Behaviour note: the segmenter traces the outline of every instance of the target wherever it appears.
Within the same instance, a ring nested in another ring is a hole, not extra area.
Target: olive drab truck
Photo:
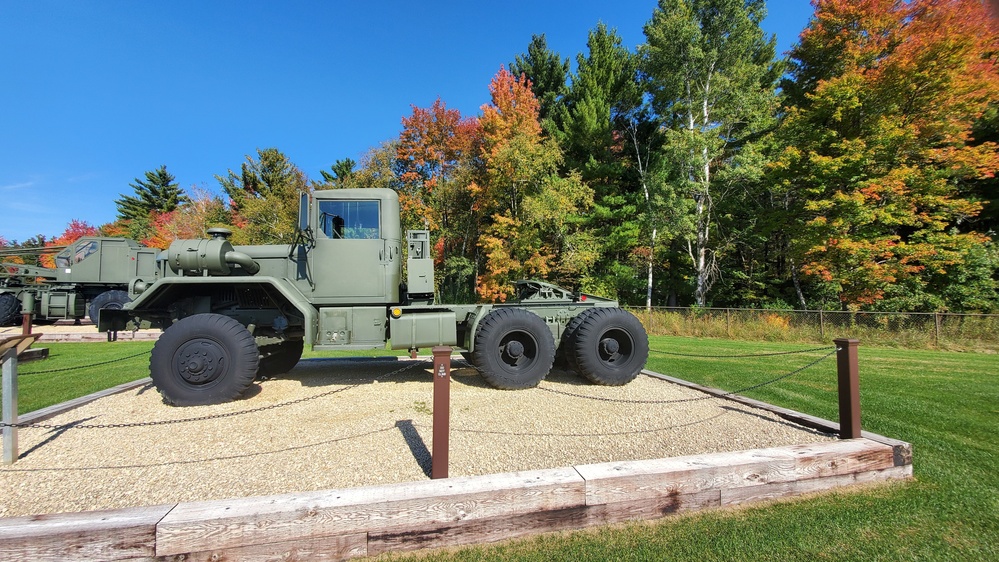
[[[175,241],[159,257],[154,275],[137,277],[129,285],[131,301],[118,310],[102,311],[98,326],[101,331],[125,330],[143,321],[164,330],[151,352],[150,366],[152,381],[168,403],[184,406],[231,401],[248,388],[257,376],[287,371],[299,361],[306,345],[315,350],[351,350],[385,348],[410,350],[440,345],[456,347],[491,385],[505,390],[535,387],[550,371],[558,353],[568,366],[596,384],[624,385],[638,375],[648,356],[648,336],[638,319],[611,300],[574,292],[539,281],[517,282],[514,301],[494,304],[443,304],[434,300],[434,271],[428,231],[401,232],[398,193],[389,189],[360,188],[319,191],[302,195],[294,244],[235,246],[228,241],[229,230],[211,228],[209,239]]]
[[[100,309],[119,309],[129,301],[128,285],[134,278],[153,276],[156,270],[156,260],[159,250],[145,247],[133,240],[107,237],[83,237],[64,248],[54,256],[55,268],[47,268],[11,263],[0,263],[0,326],[21,323],[22,312],[32,312],[36,322],[43,323],[65,319],[80,320],[88,315],[96,325]]]

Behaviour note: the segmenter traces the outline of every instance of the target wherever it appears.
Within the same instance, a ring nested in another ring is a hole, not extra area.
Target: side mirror
[[[309,226],[309,194],[305,192],[300,192],[300,201],[298,219],[298,231],[306,231]]]

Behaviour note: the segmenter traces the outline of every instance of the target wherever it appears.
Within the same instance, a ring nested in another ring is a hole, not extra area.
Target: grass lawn
[[[862,342],[859,352],[863,427],[867,430],[913,443],[915,481],[843,491],[757,506],[714,511],[661,520],[572,533],[563,533],[481,547],[410,555],[389,555],[388,559],[553,561],[557,560],[999,560],[999,355],[911,350],[865,347]],[[151,342],[119,342],[113,343],[49,344],[51,359],[21,365],[19,411],[26,412],[146,376]],[[758,358],[696,358],[667,355],[663,351],[700,355],[758,354],[812,348],[813,344],[761,343],[702,338],[651,337],[650,370],[731,391],[782,376],[822,356],[825,352]],[[774,384],[746,392],[747,396],[829,419],[838,418],[835,357]],[[94,364],[139,354],[129,359],[56,373],[37,372]],[[304,356],[359,355],[355,352],[308,353]],[[388,355],[396,352],[377,350],[370,355]]]
[[[998,355],[867,348],[859,348],[863,427],[867,430],[913,443],[915,481],[842,491],[752,507],[720,510],[668,519],[579,532],[554,534],[490,546],[385,558],[394,559],[539,561],[562,560],[662,560],[695,561],[726,560],[999,560],[999,363]],[[736,390],[783,375],[820,357],[823,353],[761,358],[702,359],[670,356],[653,352],[647,367],[652,370],[725,390]],[[838,418],[835,356],[771,386],[748,392],[747,396],[833,420]],[[813,347],[809,344],[774,344],[674,337],[652,337],[650,346],[655,350],[707,355],[778,352]]]

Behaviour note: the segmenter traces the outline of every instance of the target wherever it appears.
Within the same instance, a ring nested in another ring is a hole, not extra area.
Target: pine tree
[[[145,180],[135,178],[135,183],[129,184],[134,190],[135,196],[123,195],[115,202],[118,209],[118,218],[123,220],[146,219],[151,211],[163,213],[173,211],[188,199],[175,181],[175,177],[166,170],[164,165],[153,171],[145,171]]]

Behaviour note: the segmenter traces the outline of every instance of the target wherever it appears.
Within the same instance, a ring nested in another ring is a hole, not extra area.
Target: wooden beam
[[[586,482],[586,505],[595,505],[654,498],[665,498],[714,490],[729,489],[887,469],[894,466],[893,449],[889,446],[862,439],[795,446],[650,460],[607,463],[575,467]]]
[[[328,536],[413,528],[495,517],[516,513],[555,510],[584,505],[585,501],[584,481],[573,468],[564,468],[415,482],[391,485],[230,500],[180,504],[157,525],[156,556],[165,556],[208,550],[222,550],[249,545],[292,541],[307,537]]]
[[[41,515],[0,519],[0,560],[118,560],[155,556],[156,524],[175,506],[165,505],[90,512]]]

